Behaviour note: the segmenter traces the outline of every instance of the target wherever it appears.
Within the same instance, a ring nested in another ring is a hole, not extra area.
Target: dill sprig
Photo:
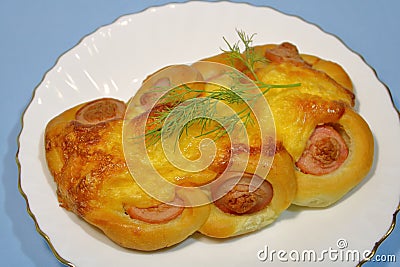
[[[238,35],[239,39],[236,43],[232,44],[223,37],[223,39],[228,47],[228,50],[222,49],[222,51],[228,54],[230,63],[233,67],[236,59],[243,63],[253,76],[255,78],[256,82],[260,82],[255,71],[255,64],[259,62],[266,63],[267,59],[261,55],[256,54],[252,45],[253,39],[256,34],[248,35],[243,31],[237,29],[236,31]],[[243,53],[240,47],[242,45],[244,46]]]
[[[159,99],[159,103],[165,106],[160,110],[153,112],[147,125],[148,127],[145,133],[147,147],[156,143],[161,139],[163,133],[167,138],[178,133],[176,143],[184,133],[188,134],[189,128],[196,124],[200,126],[200,131],[196,137],[212,135],[214,140],[232,132],[236,129],[237,125],[242,125],[244,129],[249,125],[254,125],[252,106],[258,98],[264,96],[271,88],[287,88],[300,86],[300,84],[272,85],[263,83],[257,76],[255,68],[255,64],[260,62],[267,63],[267,59],[261,55],[256,54],[252,45],[255,34],[248,35],[243,31],[236,30],[240,39],[235,43],[231,44],[223,37],[228,49],[222,51],[228,54],[231,66],[234,68],[236,59],[244,64],[253,77],[256,84],[262,91],[257,94],[250,90],[254,85],[240,83],[240,80],[243,76],[233,73],[231,79],[236,80],[230,88],[220,86],[209,91],[202,88],[194,87],[184,84],[165,94]],[[232,115],[226,116],[218,116],[217,105],[219,101],[223,101],[229,105],[240,105],[241,109]],[[194,97],[193,101],[190,100]]]
[[[214,134],[214,140],[232,132],[241,120],[245,126],[254,122],[251,116],[252,113],[250,107],[246,104],[257,99],[254,94],[247,93],[248,87],[234,86],[228,88],[220,86],[211,91],[207,91],[193,88],[190,85],[182,84],[179,90],[172,90],[171,95],[166,94],[159,99],[162,106],[161,110],[156,110],[150,115],[150,119],[147,125],[148,129],[145,134],[147,144],[152,145],[160,140],[163,133],[166,138],[170,137],[179,131],[178,137],[180,138],[184,133],[188,135],[188,129],[195,124],[200,125],[200,131],[196,137],[204,136]],[[219,115],[217,106],[222,100],[229,105],[238,104],[245,104],[243,108],[234,114],[229,116]],[[185,99],[185,96],[194,93],[200,93],[204,96],[180,102],[175,101]],[[171,105],[164,105],[167,103],[175,103]]]

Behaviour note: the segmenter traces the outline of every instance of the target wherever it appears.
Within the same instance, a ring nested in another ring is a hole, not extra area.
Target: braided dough
[[[259,175],[256,170],[260,153],[260,143],[254,139],[249,146],[233,145],[225,136],[216,141],[217,156],[207,168],[195,174],[185,172],[174,167],[162,153],[162,145],[156,144],[147,150],[156,168],[172,184],[193,187],[193,190],[166,190],[166,202],[156,199],[143,190],[137,183],[129,170],[123,150],[122,132],[127,104],[114,98],[104,98],[81,104],[63,112],[48,123],[45,132],[45,148],[47,164],[57,186],[57,194],[60,206],[75,213],[89,223],[99,228],[112,240],[123,247],[148,251],[164,248],[181,242],[197,231],[210,237],[225,238],[255,231],[269,225],[292,204],[313,207],[326,207],[338,201],[361,182],[368,173],[373,162],[374,146],[373,136],[366,121],[354,110],[355,96],[351,79],[339,64],[310,55],[300,54],[295,46],[289,43],[255,46],[252,51],[266,60],[255,63],[253,73],[238,59],[232,61],[227,52],[203,60],[190,66],[178,65],[164,72],[158,71],[146,79],[151,86],[131,104],[135,105],[133,127],[149,115],[169,107],[168,105],[158,106],[152,111],[147,98],[157,96],[151,89],[185,76],[207,81],[218,75],[218,70],[205,67],[201,62],[214,62],[230,65],[245,74],[259,84],[298,84],[293,87],[272,88],[264,95],[270,106],[275,122],[276,136],[269,150],[273,164],[267,176]],[[193,126],[179,141],[186,157],[196,159],[199,155],[200,139],[195,138],[201,130]],[[244,173],[228,172],[225,178],[211,186],[209,192],[195,188],[218,180],[219,176],[230,167],[227,163],[230,159],[241,161],[241,153],[249,154],[249,162]],[[196,206],[192,199],[201,200],[207,204]],[[250,138],[258,135],[249,127]],[[196,84],[196,88],[203,90],[204,86]],[[252,181],[258,181],[258,185],[253,188]]]

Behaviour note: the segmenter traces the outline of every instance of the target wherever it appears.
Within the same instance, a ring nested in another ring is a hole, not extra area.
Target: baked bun
[[[297,92],[307,94],[319,96],[327,100],[341,101],[348,105],[353,107],[355,103],[355,96],[351,89],[345,87],[332,78],[332,76],[346,76],[342,68],[335,69],[341,74],[335,75],[333,71],[334,67],[324,67],[330,70],[331,76],[324,72],[315,68],[303,60],[296,47],[289,43],[285,43],[266,50],[264,56],[269,62],[256,70],[259,80],[266,84],[298,84],[298,86],[293,87]],[[275,88],[267,93],[266,96],[268,99],[268,94],[277,94],[285,91],[289,88]],[[338,66],[325,61],[327,66]]]
[[[298,185],[297,195],[293,203],[301,206],[318,207],[326,207],[336,202],[359,183],[367,174],[372,166],[374,150],[374,144],[371,131],[364,119],[353,110],[354,98],[352,83],[345,71],[338,64],[320,59],[314,56],[305,55],[301,56],[293,45],[286,43],[276,46],[271,46],[263,51],[269,61],[268,65],[258,70],[257,74],[264,83],[271,84],[289,84],[300,83],[297,87],[272,89],[265,95],[273,112],[277,131],[277,135],[291,155],[296,163],[296,173]]]
[[[102,230],[111,240],[124,247],[141,250],[149,251],[171,246],[182,241],[199,229],[209,216],[209,206],[192,207],[191,198],[203,198],[207,201],[206,195],[193,189],[190,197],[184,192],[177,190],[173,193],[171,203],[163,203],[153,198],[143,191],[130,174],[124,157],[122,145],[122,132],[126,105],[117,99],[104,98],[79,105],[60,114],[49,122],[45,131],[46,157],[49,169],[57,185],[57,193],[60,205],[66,209],[75,213],[86,221]]]
[[[236,57],[231,58],[227,52],[203,60],[222,63],[235,67],[261,86],[270,85],[289,85],[270,88],[265,94],[274,117],[277,138],[283,145],[292,157],[295,163],[296,175],[298,182],[297,196],[293,202],[298,205],[313,207],[323,207],[328,206],[336,202],[359,183],[368,173],[372,165],[374,150],[372,133],[364,119],[354,111],[355,97],[351,80],[345,70],[338,64],[312,55],[300,54],[297,48],[292,44],[286,42],[279,45],[271,44],[256,46],[247,51],[243,52],[242,57],[245,62],[251,56],[254,63],[252,71]],[[203,76],[213,76],[211,71],[201,70]]]
[[[281,213],[289,207],[295,197],[296,189],[296,181],[294,173],[294,165],[291,157],[280,143],[275,144],[274,132],[261,132],[257,123],[247,123],[243,129],[237,128],[241,134],[230,132],[220,131],[219,120],[210,120],[203,124],[201,120],[193,123],[180,134],[178,139],[173,139],[173,144],[178,147],[169,147],[164,141],[153,142],[153,136],[135,132],[140,128],[144,132],[151,133],[161,125],[171,125],[163,120],[165,112],[176,106],[176,111],[192,102],[175,103],[161,101],[155,104],[153,109],[141,115],[128,119],[133,124],[129,127],[127,136],[136,137],[143,136],[144,142],[149,142],[141,153],[137,153],[140,148],[135,149],[129,148],[128,151],[135,151],[132,155],[132,169],[140,160],[140,155],[137,159],[137,154],[147,154],[152,167],[164,178],[175,185],[200,187],[209,195],[210,201],[204,204],[211,207],[211,213],[206,223],[201,227],[200,232],[208,236],[222,238],[234,236],[258,230],[273,222]],[[234,74],[233,69],[221,64],[211,64],[203,62],[195,62],[191,67],[198,70],[205,81],[202,96],[218,96],[218,102],[228,106],[236,114],[248,110],[246,104],[240,101],[230,102],[228,98],[219,97],[226,96],[221,89],[221,85],[230,83],[231,79]],[[222,108],[218,108],[218,113],[207,113],[203,107],[200,114],[205,117],[218,118],[229,117]],[[198,170],[186,171],[203,159],[214,158],[206,167]],[[181,164],[179,169],[171,162],[171,158],[181,154],[187,164]],[[175,126],[180,125],[181,118],[170,114]],[[207,147],[214,147],[215,153],[206,153]],[[249,112],[250,118],[255,122],[254,113]],[[171,75],[178,75],[169,71],[163,79]],[[174,150],[172,157],[168,158],[166,154]],[[245,77],[242,73],[237,73],[239,79]],[[186,84],[186,89],[190,92],[191,84]],[[217,101],[211,97],[207,99],[213,103]],[[163,72],[159,71],[156,75],[163,77]],[[203,102],[203,106],[213,107],[213,104],[208,105]],[[194,106],[189,112],[197,112]],[[167,94],[163,100],[171,99]],[[173,129],[172,125],[162,129]],[[209,141],[202,143],[206,137]],[[154,186],[159,189],[165,186]],[[174,92],[170,93],[174,96],[178,95]],[[211,140],[214,145],[209,146]],[[246,135],[241,131],[245,129]],[[150,183],[153,188],[155,183]]]
[[[249,172],[241,173],[232,173],[224,181],[217,183],[216,188],[212,191],[217,195],[217,200],[210,204],[211,208],[211,212],[207,222],[198,230],[203,234],[211,237],[220,238],[226,238],[240,235],[258,230],[274,222],[279,216],[284,211],[290,206],[296,194],[296,178],[294,174],[293,162],[290,156],[282,146],[277,146],[273,161],[272,166],[267,176],[262,178]],[[239,178],[239,182],[227,193],[218,196],[218,189],[229,186],[230,180],[237,181]]]
[[[320,207],[326,207],[337,201],[363,180],[370,170],[373,161],[374,149],[374,144],[373,137],[367,123],[355,112],[350,108],[346,107],[343,114],[337,122],[317,126],[309,139],[302,155],[296,164],[297,168],[296,172],[298,188],[297,194],[293,203],[301,206]]]
[[[263,45],[250,48],[242,54],[236,50],[233,58],[229,51],[207,58],[189,65],[173,65],[157,71],[146,78],[138,92],[127,104],[114,98],[104,98],[84,103],[65,111],[50,121],[45,130],[45,149],[47,164],[57,186],[57,194],[60,205],[100,229],[112,240],[123,247],[146,251],[161,249],[181,242],[196,232],[215,238],[226,238],[240,235],[258,230],[270,224],[292,204],[311,207],[325,207],[337,202],[365,178],[371,168],[374,152],[373,136],[365,120],[354,110],[355,96],[352,83],[346,72],[339,64],[310,55],[301,54],[293,44],[288,43]]]

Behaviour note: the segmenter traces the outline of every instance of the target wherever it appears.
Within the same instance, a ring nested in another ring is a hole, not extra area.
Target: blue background
[[[21,115],[29,103],[34,89],[40,82],[45,72],[52,68],[59,56],[77,44],[82,37],[93,32],[100,26],[112,23],[116,18],[122,15],[139,12],[150,6],[168,3],[173,1],[83,0],[0,0],[0,88],[1,92],[0,109],[1,120],[0,141],[0,176],[0,266],[61,266],[52,253],[44,240],[36,231],[33,221],[26,211],[26,204],[18,189],[18,168],[14,157],[18,149],[17,138],[21,128]],[[395,105],[400,108],[400,72],[398,66],[400,59],[400,21],[397,16],[400,9],[400,1],[396,0],[377,1],[369,0],[272,0],[257,1],[230,1],[234,2],[245,2],[258,6],[270,6],[284,13],[296,15],[311,23],[319,25],[324,31],[336,35],[352,50],[362,55],[366,62],[375,69],[378,78],[390,88]],[[382,255],[396,254],[397,263],[368,263],[363,266],[398,266],[400,259],[400,227],[398,224],[394,231],[379,248],[377,254]]]

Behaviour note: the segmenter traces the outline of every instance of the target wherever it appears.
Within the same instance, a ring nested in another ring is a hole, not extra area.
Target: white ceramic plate
[[[190,2],[183,4],[173,4],[149,9],[141,13],[121,17],[111,24],[100,28],[58,59],[55,65],[44,77],[23,117],[23,129],[19,138],[20,186],[29,203],[28,207],[39,227],[39,231],[48,241],[58,259],[80,266],[148,266],[211,266],[261,266],[271,262],[277,264],[286,259],[290,262],[299,254],[314,250],[317,255],[316,264],[324,257],[324,265],[333,264],[353,266],[357,264],[348,254],[357,251],[361,254],[366,250],[372,250],[375,243],[383,237],[392,223],[392,215],[398,206],[400,185],[398,158],[400,129],[398,115],[393,107],[386,88],[378,80],[373,71],[358,55],[351,51],[338,39],[296,17],[285,15],[269,8],[223,2],[214,3]],[[179,245],[170,249],[152,253],[144,253],[122,249],[111,242],[100,232],[58,206],[54,183],[47,169],[44,154],[43,134],[47,122],[62,111],[79,103],[104,96],[110,96],[126,100],[134,94],[143,79],[149,74],[166,65],[178,63],[190,63],[202,58],[219,53],[221,47],[225,47],[223,36],[232,41],[237,41],[236,28],[249,33],[257,33],[254,44],[291,42],[297,45],[301,52],[313,54],[338,62],[345,68],[354,82],[358,103],[357,108],[372,128],[376,143],[375,163],[370,175],[344,199],[332,207],[324,209],[289,208],[273,225],[253,234],[220,242],[195,235]],[[263,262],[259,260],[257,254],[266,247],[273,256]],[[309,264],[309,260],[299,258],[300,263]],[[281,250],[287,254],[272,253]]]

